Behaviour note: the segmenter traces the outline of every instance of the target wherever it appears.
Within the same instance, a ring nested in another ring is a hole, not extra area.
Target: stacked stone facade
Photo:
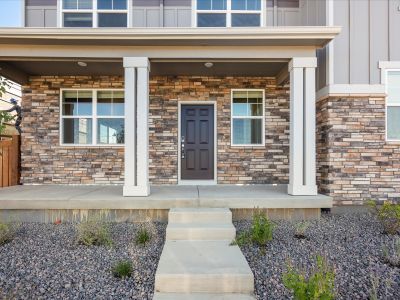
[[[270,183],[288,183],[289,100],[289,87],[277,87],[274,78],[260,77],[200,77],[190,76],[168,77],[150,77],[150,178],[152,184],[178,184],[178,101],[215,101],[217,105],[217,160],[218,182],[223,184]],[[23,100],[24,116],[22,142],[22,183],[27,184],[119,184],[123,183],[123,147],[67,147],[59,145],[60,88],[123,88],[123,78],[110,76],[93,77],[87,76],[70,76],[66,77],[48,76],[31,77],[29,85],[23,87]],[[264,89],[266,97],[265,104],[265,147],[231,147],[230,141],[231,90],[245,88]]]
[[[333,97],[322,99],[317,102],[317,139],[318,173],[318,184],[321,193],[333,196],[335,204],[361,204],[367,199],[382,200],[391,200],[400,198],[400,143],[385,141],[385,97]]]

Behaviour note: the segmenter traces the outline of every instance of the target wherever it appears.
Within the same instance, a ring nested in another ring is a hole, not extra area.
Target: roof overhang
[[[190,46],[194,45],[215,46],[311,46],[322,48],[341,32],[341,27],[324,27],[310,26],[304,27],[287,26],[283,27],[235,28],[124,28],[113,29],[103,28],[0,28],[0,44],[47,45],[102,45],[125,46]]]

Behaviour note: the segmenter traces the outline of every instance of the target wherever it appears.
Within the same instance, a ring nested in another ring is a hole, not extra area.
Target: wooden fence
[[[1,135],[0,138],[0,187],[6,187],[20,184],[19,183],[20,175],[19,169],[20,161],[20,140],[18,135],[14,135],[10,136],[6,135]]]

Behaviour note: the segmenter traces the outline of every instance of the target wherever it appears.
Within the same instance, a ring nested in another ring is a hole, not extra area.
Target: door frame
[[[217,148],[218,150],[217,143],[217,101],[188,101],[182,100],[178,102],[178,152],[177,150],[178,156],[178,185],[217,185]],[[182,180],[181,177],[181,121],[182,105],[213,105],[214,109],[214,168],[214,180]]]

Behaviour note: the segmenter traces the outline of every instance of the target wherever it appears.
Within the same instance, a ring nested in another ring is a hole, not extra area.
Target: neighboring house
[[[400,196],[400,41],[397,30],[400,26],[400,0],[74,0],[25,0],[25,28],[0,28],[0,74],[23,84],[22,183],[27,184],[124,184],[124,196],[141,196],[150,194],[150,184],[288,184],[288,193],[292,195],[316,195],[317,191],[332,196],[336,204],[357,204],[366,199],[394,199]]]

